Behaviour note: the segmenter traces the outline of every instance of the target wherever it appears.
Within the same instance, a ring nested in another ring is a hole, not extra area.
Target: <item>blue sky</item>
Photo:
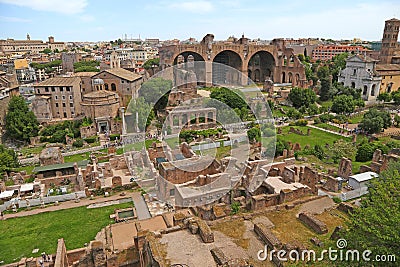
[[[383,0],[335,0],[319,1],[303,0],[269,1],[257,0],[151,0],[133,1],[125,0],[117,1],[107,0],[0,0],[0,39],[10,38],[25,39],[28,32],[32,39],[40,39],[45,40],[49,35],[53,35],[57,41],[87,41],[114,40],[122,37],[124,33],[131,37],[170,39],[177,38],[182,40],[194,37],[199,40],[207,33],[213,33],[218,40],[222,40],[232,35],[239,37],[243,33],[250,38],[271,39],[281,37],[286,38],[315,37],[339,39],[351,39],[355,37],[367,40],[381,40],[385,20],[395,17],[400,19],[400,0],[389,1]]]

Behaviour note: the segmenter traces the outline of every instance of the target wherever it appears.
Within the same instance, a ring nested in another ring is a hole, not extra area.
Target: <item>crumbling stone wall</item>
[[[261,239],[270,249],[279,249],[282,247],[282,243],[280,241],[264,224],[260,223],[255,223],[254,226],[254,231]]]
[[[348,179],[352,174],[352,163],[351,159],[350,159],[343,157],[340,162],[339,164],[338,171],[338,176],[343,177],[341,178]]]
[[[328,228],[327,228],[326,224],[316,218],[312,215],[308,213],[304,212],[302,212],[303,213],[300,213],[298,218],[301,221],[317,233],[320,234],[324,234],[328,232]]]

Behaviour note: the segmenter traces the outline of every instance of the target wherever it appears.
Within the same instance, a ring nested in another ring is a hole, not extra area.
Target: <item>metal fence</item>
[[[26,200],[18,199],[7,201],[1,205],[0,206],[0,211],[3,211],[7,209],[12,208],[14,204],[22,208],[37,206],[44,204],[48,204],[58,202],[62,202],[76,199],[85,198],[86,198],[86,196],[85,191],[79,191],[77,192],[68,194],[52,196],[35,198],[36,199],[30,199]]]

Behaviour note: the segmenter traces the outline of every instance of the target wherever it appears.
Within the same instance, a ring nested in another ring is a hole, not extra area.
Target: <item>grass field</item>
[[[325,123],[320,123],[318,124],[314,124],[314,126],[324,129],[333,131],[338,132],[340,131],[338,130],[344,130],[345,132],[349,132],[345,129],[342,129],[338,127]]]
[[[351,118],[349,118],[349,123],[356,124],[356,123],[360,123],[362,121],[363,117],[363,113],[361,113]]]
[[[330,133],[329,133],[316,129],[310,128],[306,126],[286,126],[288,127],[282,127],[282,134],[276,135],[283,140],[293,143],[299,143],[303,149],[307,144],[311,146],[309,147],[313,147],[317,144],[321,145],[325,145],[326,143],[331,144],[335,141],[339,139],[343,139],[347,141],[351,140],[350,138],[344,137]],[[293,127],[302,131],[305,135],[301,135],[294,133],[289,133],[290,127]],[[311,135],[307,136],[307,129],[311,129]]]
[[[52,253],[56,253],[57,241],[60,237],[65,239],[67,250],[83,247],[85,243],[88,243],[95,238],[96,234],[104,227],[114,222],[108,216],[118,208],[125,208],[133,206],[133,202],[120,204],[101,208],[89,209],[83,207],[44,213],[30,216],[22,217],[0,221],[0,261],[4,261],[5,264],[17,261],[23,257],[40,256],[41,252]],[[38,253],[32,255],[32,250],[36,248],[40,249]]]

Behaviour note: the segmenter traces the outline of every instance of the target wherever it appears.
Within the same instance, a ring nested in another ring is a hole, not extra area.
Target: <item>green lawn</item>
[[[339,139],[343,139],[347,141],[351,140],[350,138],[344,137],[330,133],[325,132],[317,129],[310,128],[306,126],[286,126],[282,128],[282,134],[276,135],[283,140],[293,143],[300,143],[302,150],[307,144],[313,147],[317,144],[324,146],[326,143],[331,144],[335,141]],[[301,130],[305,135],[301,135],[293,133],[289,133],[290,127],[296,128]],[[311,135],[307,137],[307,129],[311,129]]]
[[[34,147],[25,147],[21,148],[21,151],[20,152],[25,156],[27,156],[33,154],[38,154],[44,149],[45,145],[40,145],[42,146]]]
[[[349,118],[349,123],[356,124],[361,122],[363,118],[363,113],[362,113],[360,114],[359,114],[353,117]]]
[[[52,253],[56,253],[57,241],[60,237],[65,239],[67,250],[83,247],[85,243],[88,243],[95,238],[96,234],[103,228],[114,221],[109,218],[109,215],[114,212],[114,209],[132,207],[134,203],[125,203],[101,208],[89,209],[82,207],[45,213],[0,221],[0,261],[4,261],[4,264],[11,263],[19,260],[23,257],[40,256],[41,252]],[[36,248],[40,249],[38,253],[32,255],[32,250]]]
[[[33,169],[37,166],[31,165],[27,165],[29,166],[23,166],[13,169],[14,172],[26,171],[27,174],[31,174],[33,173]]]
[[[370,166],[370,165],[372,161],[362,162],[358,162],[353,160],[352,163],[352,173],[354,174],[359,173],[360,166],[365,165]]]
[[[344,130],[345,132],[349,132],[345,129],[343,129],[326,123],[320,123],[318,124],[314,124],[314,126],[328,130],[335,131],[335,132],[339,132],[339,130]]]
[[[64,158],[64,162],[75,162],[89,159],[90,153],[91,152],[85,152],[87,153],[78,154],[69,156],[65,156]]]

